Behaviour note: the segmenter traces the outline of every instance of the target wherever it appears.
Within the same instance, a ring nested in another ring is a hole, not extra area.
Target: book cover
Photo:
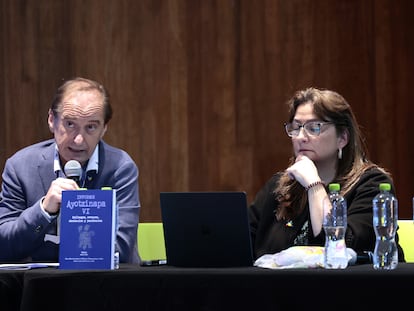
[[[62,200],[60,214],[60,234],[59,269],[114,269],[115,242],[116,234],[116,192],[113,190],[70,190],[62,192]]]

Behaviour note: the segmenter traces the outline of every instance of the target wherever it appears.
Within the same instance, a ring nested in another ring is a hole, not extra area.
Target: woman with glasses
[[[289,109],[289,122],[284,125],[286,133],[292,139],[293,155],[289,167],[284,171],[274,174],[257,194],[249,209],[254,257],[258,258],[265,254],[273,254],[294,246],[304,245],[315,246],[324,246],[325,234],[322,228],[323,212],[322,202],[327,193],[327,185],[334,182],[341,184],[341,194],[345,197],[348,207],[348,224],[346,234],[346,245],[358,253],[375,250],[375,235],[372,222],[372,200],[377,193],[379,183],[390,183],[395,194],[392,178],[386,170],[371,162],[367,157],[367,151],[358,124],[350,106],[342,96],[334,91],[310,88],[298,92],[288,101]],[[399,261],[405,261],[402,249],[398,244]]]

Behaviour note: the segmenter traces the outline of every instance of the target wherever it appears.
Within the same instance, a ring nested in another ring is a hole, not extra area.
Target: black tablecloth
[[[25,271],[0,271],[1,310],[42,310],[173,310],[300,310],[331,310],[360,309],[364,307],[383,309],[387,306],[411,305],[411,290],[414,286],[414,264],[400,263],[397,269],[392,271],[376,271],[369,265],[351,266],[344,270],[302,269],[271,270],[254,267],[242,268],[180,268],[167,266],[151,267],[143,267],[132,265],[121,265],[120,270],[98,271],[60,270],[56,268],[44,268]]]

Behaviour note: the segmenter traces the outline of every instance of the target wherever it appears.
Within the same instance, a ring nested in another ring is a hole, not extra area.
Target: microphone
[[[66,177],[75,181],[79,185],[82,173],[82,169],[81,165],[78,161],[74,160],[69,160],[65,165],[64,170]]]

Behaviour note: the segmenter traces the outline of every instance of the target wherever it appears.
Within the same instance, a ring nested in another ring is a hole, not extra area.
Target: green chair
[[[138,244],[138,251],[140,256],[142,260],[165,260],[166,258],[165,244],[164,239],[163,226],[162,222],[145,222],[143,223],[139,223],[138,228],[138,234],[137,238]]]
[[[398,231],[399,243],[400,245],[403,249],[406,262],[414,262],[414,224],[413,220],[398,220]]]

